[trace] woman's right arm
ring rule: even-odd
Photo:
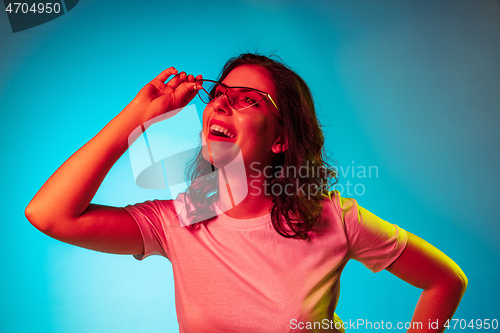
[[[186,76],[183,72],[177,75],[177,70],[172,67],[164,71],[142,89],[130,104],[112,120],[93,138],[70,157],[46,182],[31,201],[25,211],[26,217],[37,229],[54,238],[67,243],[102,252],[121,254],[142,254],[144,250],[141,233],[138,226],[132,216],[122,208],[90,204],[91,201],[108,172],[120,157],[128,148],[130,134],[147,121],[164,113],[183,107],[196,96],[197,91],[201,86],[196,84],[193,75]],[[176,76],[165,84],[165,81],[172,75]],[[200,75],[195,80],[201,80]]]

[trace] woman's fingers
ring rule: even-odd
[[[195,88],[193,89],[197,90],[197,91],[202,89],[202,82],[203,78],[202,75],[197,75],[196,77],[196,81]]]
[[[187,91],[193,90],[197,91],[198,89],[198,85],[196,83],[196,79],[192,74],[188,75],[187,82],[191,83],[193,84],[189,84],[187,88],[189,90]]]
[[[154,80],[158,80],[162,82],[163,84],[171,75],[175,75],[179,72],[174,67],[170,67],[159,74]]]
[[[175,90],[181,83],[185,81],[190,82],[194,82],[202,80],[202,75],[196,75],[196,79],[192,74],[188,75],[184,72],[178,73],[178,70],[173,67],[170,67],[159,74],[153,81],[160,81],[166,85],[166,86],[171,88]],[[193,85],[197,91],[201,85],[200,83]],[[172,74],[176,76],[166,83],[165,82]]]
[[[187,76],[188,75],[184,72],[181,72],[169,81],[166,84],[166,86],[171,88],[175,90],[180,84],[186,80]]]
[[[188,93],[191,94],[191,92],[194,92],[195,96],[198,91],[198,90],[202,89],[202,84],[201,80],[203,79],[202,75],[197,75],[195,78],[193,75],[189,75],[187,80],[183,84],[185,87]]]
[[[134,100],[135,103],[151,110],[150,114],[152,117],[187,105],[196,95],[201,87],[199,80],[201,80],[201,75],[196,76],[192,75],[188,75],[184,72],[178,72],[176,68],[170,67],[162,72],[141,89]]]
[[[196,80],[202,80],[202,76],[198,75],[195,79],[194,75],[188,75],[182,71],[178,76],[181,78],[177,79],[177,76],[173,78],[170,82],[167,83],[167,86],[171,87],[179,93],[184,94],[192,95],[191,92],[197,93],[198,90],[201,89],[201,83]],[[188,98],[192,98],[192,96],[188,96]],[[182,80],[183,77],[186,80]]]
[[[176,107],[184,106],[195,97],[198,91],[202,88],[200,80],[202,80],[202,75],[195,76],[191,74],[187,74],[183,71],[179,72],[173,67],[165,70],[152,81],[155,86],[162,94],[169,95],[172,99],[173,105],[180,104]],[[172,74],[177,74],[167,82],[165,82]]]

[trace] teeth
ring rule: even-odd
[[[223,126],[215,125],[215,124],[210,127],[210,131],[212,132],[216,131],[225,135],[229,137],[229,138],[233,138],[236,136],[226,128],[222,127]]]

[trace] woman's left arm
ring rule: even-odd
[[[423,291],[419,299],[413,315],[412,322],[419,322],[423,324],[419,330],[415,324],[415,329],[411,328],[406,332],[442,332],[446,329],[443,326],[447,319],[451,319],[466,289],[467,283],[467,279],[465,275],[458,265],[451,259],[439,250],[422,239],[408,232],[408,242],[405,249],[398,259],[389,266],[387,270],[396,276],[414,286],[423,289]],[[438,321],[438,328],[429,328],[429,319],[431,323]]]

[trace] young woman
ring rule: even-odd
[[[130,104],[91,140],[68,159],[41,188],[26,209],[26,216],[35,227],[52,237],[71,244],[103,252],[134,255],[140,260],[152,254],[161,254],[171,261],[174,273],[177,315],[181,332],[231,332],[344,331],[342,322],[334,313],[338,299],[340,275],[349,259],[357,259],[374,272],[385,269],[414,286],[423,289],[412,319],[416,324],[408,332],[441,332],[446,319],[451,318],[466,288],[467,280],[460,268],[449,258],[430,244],[406,231],[377,217],[359,206],[355,200],[341,197],[337,191],[328,191],[336,172],[325,162],[322,136],[309,89],[300,77],[281,62],[256,54],[244,54],[227,62],[218,81],[211,81],[169,68],[145,86]],[[154,200],[121,208],[90,204],[91,200],[111,167],[128,148],[129,136],[153,118],[186,106],[197,94],[207,103],[203,116],[202,149],[190,169],[191,187],[175,200]],[[439,327],[428,328],[428,321],[439,321]]]

